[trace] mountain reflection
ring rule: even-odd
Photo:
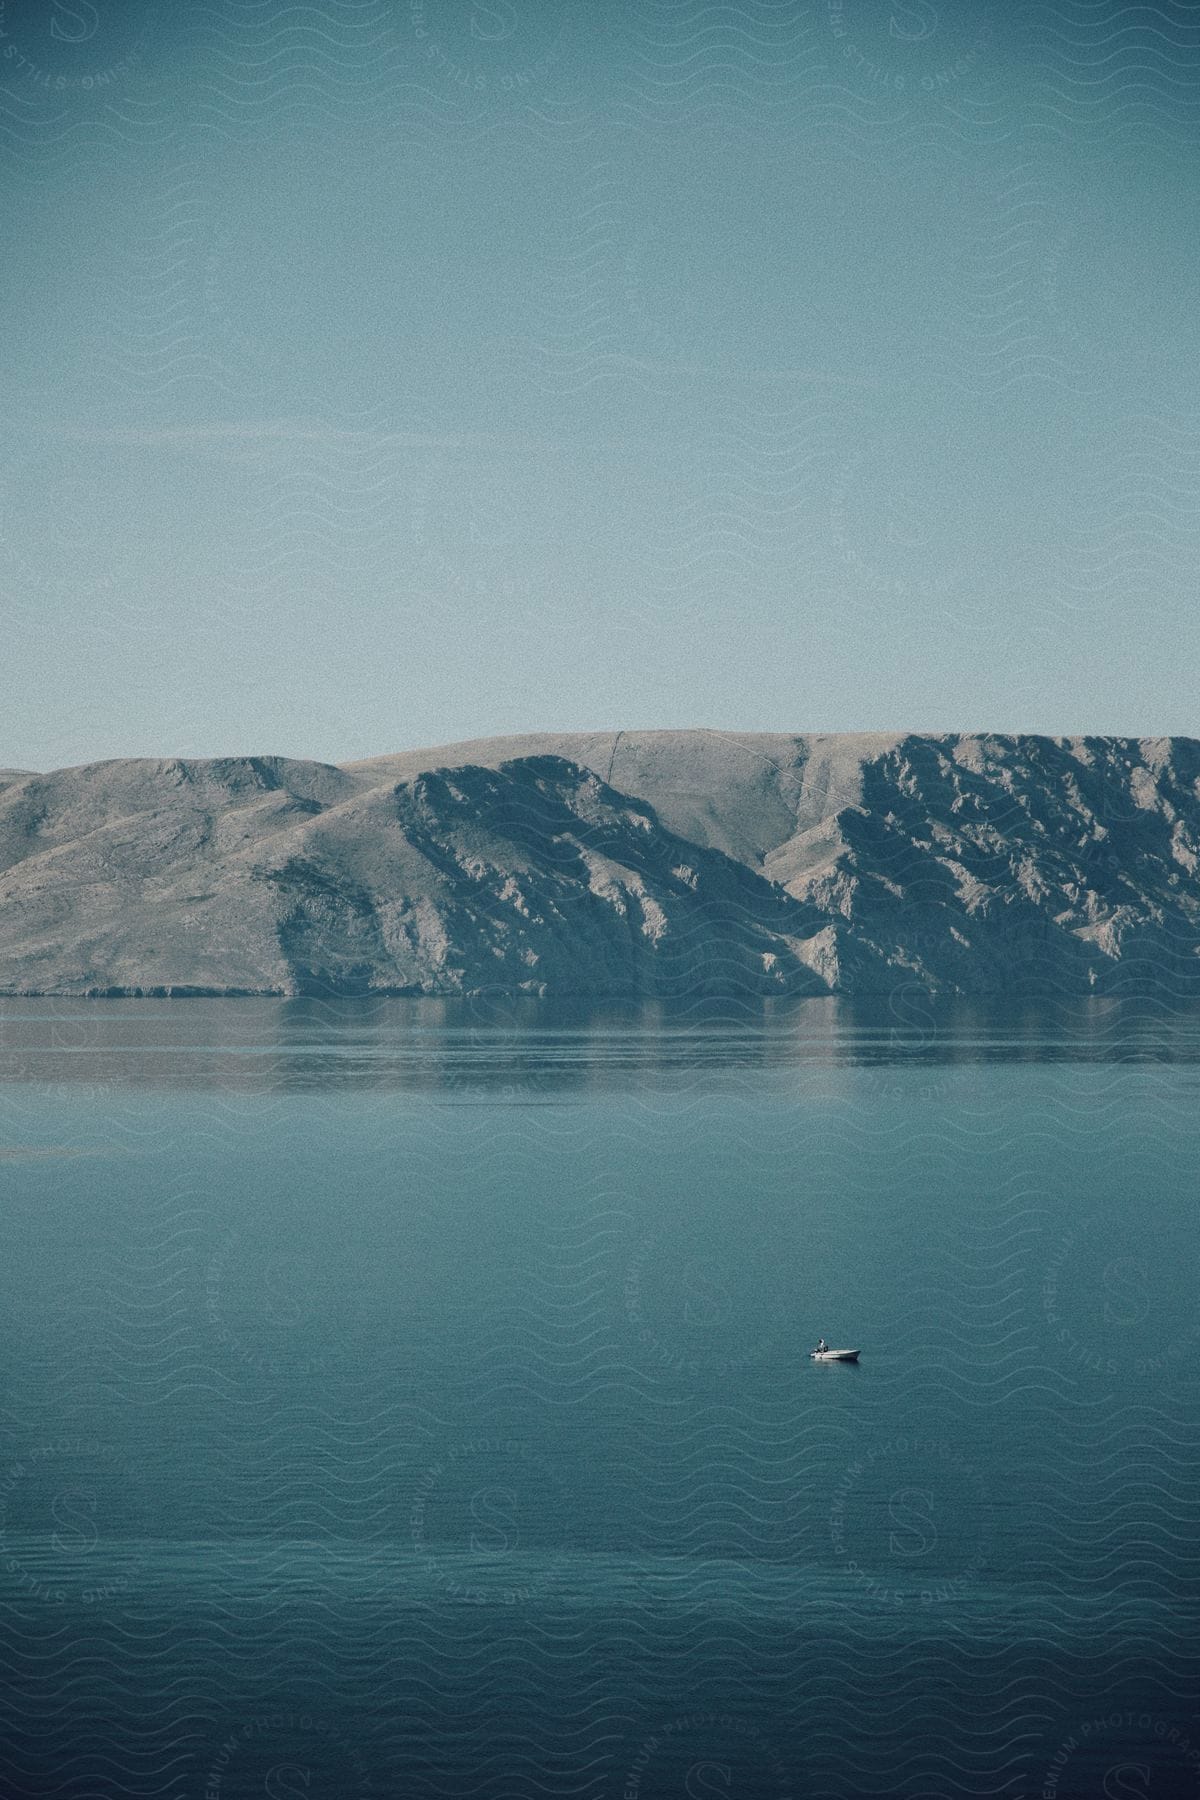
[[[880,997],[696,1004],[434,999],[206,998],[124,1000],[0,999],[0,1080],[268,1090],[402,1090],[449,1099],[537,1100],[587,1091],[702,1081],[706,1071],[778,1077],[800,1067],[841,1069],[1007,1062],[1190,1062],[1200,1059],[1200,1007],[1178,1009],[1107,999],[1008,1005],[998,1001],[940,1002],[902,989]]]

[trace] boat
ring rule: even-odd
[[[827,1349],[810,1351],[810,1356],[812,1360],[828,1362],[844,1362],[857,1363],[860,1355],[860,1349]]]

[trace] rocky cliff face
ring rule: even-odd
[[[0,991],[34,993],[193,992],[363,992],[639,995],[922,992],[975,994],[1200,993],[1200,743],[1193,740],[896,735],[819,737],[634,732],[489,740],[338,767],[280,758],[105,763],[38,776],[7,770],[0,782]]]

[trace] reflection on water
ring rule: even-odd
[[[466,1098],[473,1090],[520,1094],[533,1104],[543,1094],[687,1081],[736,1070],[781,1077],[797,1067],[866,1068],[900,1065],[950,1066],[983,1063],[1188,1063],[1200,1060],[1200,1009],[1108,999],[1009,1004],[993,1000],[937,1002],[902,989],[881,998],[768,1001],[753,1005],[599,1004],[556,1001],[271,998],[102,1000],[0,998],[0,1080],[283,1090],[396,1089]]]

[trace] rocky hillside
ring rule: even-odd
[[[12,993],[359,992],[655,995],[893,992],[1047,994],[1146,992],[1175,996],[1200,993],[1200,741],[910,735],[813,737],[685,732],[619,732],[486,740],[339,767],[273,757],[103,763],[46,774],[0,774],[0,991]]]

